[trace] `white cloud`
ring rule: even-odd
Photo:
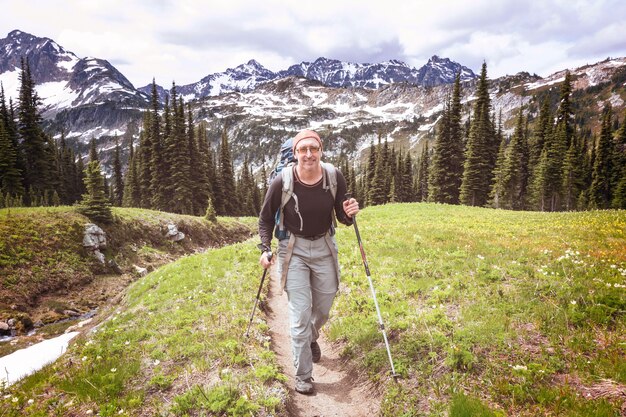
[[[282,0],[176,0],[93,1],[59,0],[24,2],[1,0],[0,37],[15,29],[51,38],[80,57],[93,56],[111,61],[135,86],[146,85],[154,76],[161,85],[169,85],[173,79],[179,85],[194,82],[209,74],[234,67],[253,58],[274,71],[304,61],[312,61],[321,56],[358,62],[376,62],[396,58],[418,68],[433,54],[450,58],[478,72],[483,61],[487,62],[490,77],[526,71],[544,76],[554,71],[601,60],[608,56],[625,56],[626,50],[623,35],[626,31],[626,2],[618,0],[531,0],[522,2],[515,0],[456,0],[422,1],[388,0],[374,3],[360,0],[320,0],[313,2]]]

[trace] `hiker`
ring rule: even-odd
[[[347,188],[344,176],[330,164],[322,163],[322,142],[318,134],[311,130],[303,130],[293,138],[292,148],[297,160],[296,164],[285,168],[272,182],[266,195],[259,217],[259,232],[263,249],[259,264],[266,269],[274,262],[275,257],[268,261],[268,256],[271,252],[272,234],[276,225],[276,212],[280,213],[279,225],[285,230],[277,230],[278,244],[278,271],[281,277],[281,288],[287,292],[289,309],[290,332],[293,356],[296,372],[295,391],[308,394],[313,392],[312,375],[312,363],[320,361],[321,351],[317,341],[321,327],[328,320],[329,312],[338,289],[339,277],[338,251],[334,236],[335,219],[346,225],[352,225],[352,217],[359,212],[358,202],[354,199],[344,200]],[[289,188],[285,189],[290,180]]]

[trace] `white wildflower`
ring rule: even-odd
[[[126,346],[130,345],[130,341],[127,340],[125,343]]]
[[[477,254],[477,258],[483,260],[485,259],[485,257],[479,254],[478,256]]]
[[[34,402],[34,400],[32,399],[30,399],[26,402],[30,405],[32,405]]]
[[[118,370],[115,368],[111,368],[111,370],[110,371],[114,373]]]
[[[513,370],[518,371],[526,371],[527,369],[527,367],[523,365],[514,365],[512,368]]]
[[[87,356],[83,356],[81,360],[84,362],[85,361],[87,361],[88,357]]]
[[[569,302],[573,305],[576,305],[577,303],[577,301],[575,300],[573,300]]]
[[[154,366],[158,366],[160,364],[160,360],[156,359],[153,363]]]

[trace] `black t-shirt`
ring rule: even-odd
[[[323,176],[316,184],[308,185],[299,181],[294,166],[284,169],[293,169],[294,193],[297,197],[300,217],[296,211],[296,202],[293,197],[288,201],[283,210],[284,217],[283,221],[285,229],[297,235],[312,236],[323,234],[329,229],[332,223],[332,210],[334,209],[338,221],[347,225],[351,225],[352,221],[344,212],[342,203],[345,199],[346,187],[345,179],[341,172],[337,169],[337,192],[334,202],[330,189],[323,189]],[[259,233],[263,244],[269,247],[275,224],[275,214],[279,210],[282,196],[282,175],[278,175],[271,184],[269,188],[262,207],[259,219]],[[302,216],[302,225],[300,220]]]

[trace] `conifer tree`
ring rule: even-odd
[[[218,185],[216,195],[216,210],[218,214],[231,215],[237,211],[237,206],[239,202],[236,201],[236,188],[234,180],[234,174],[230,149],[226,127],[224,127],[221,138],[221,142],[219,152],[219,170],[217,175],[218,179],[215,185]]]
[[[268,180],[266,172],[265,160],[264,158],[263,163],[261,169],[261,200],[264,200],[268,190]]]
[[[140,133],[138,149],[136,151],[135,158],[138,158],[137,163],[137,176],[138,194],[141,198],[139,207],[144,208],[152,208],[152,177],[153,179],[152,154],[153,146],[151,141],[150,128],[151,118],[149,112],[143,114],[142,129]]]
[[[34,200],[40,201],[39,197],[43,197],[51,188],[52,173],[51,169],[54,165],[53,155],[48,148],[47,139],[41,127],[42,118],[37,108],[40,102],[31,74],[29,65],[23,58],[21,62],[18,120],[18,125],[21,147],[24,156],[25,168],[23,172],[25,188],[33,191],[28,196],[34,196]],[[33,205],[32,197],[27,202]]]
[[[569,71],[566,71],[564,82],[561,85],[559,104],[556,117],[556,124],[562,126],[562,132],[564,143],[564,149],[568,149],[574,132],[574,116],[572,108],[570,96],[572,91],[571,78]]]
[[[622,209],[626,208],[626,112],[624,118],[620,126],[615,135],[614,142],[614,147],[612,169],[612,177],[611,182],[613,189],[612,202],[611,207],[618,209]]]
[[[202,166],[200,153],[196,139],[195,130],[193,123],[192,110],[190,105],[188,103],[187,110],[187,147],[189,166],[189,185],[191,194],[192,212],[195,215],[201,216],[206,211],[205,208],[208,197],[203,179],[203,175],[197,175],[196,170],[201,168]]]
[[[133,139],[131,136],[129,147],[129,162],[124,181],[124,186],[123,207],[140,207],[141,203],[141,188],[139,183],[138,170],[138,163],[140,158],[134,150]]]
[[[447,145],[451,142],[449,137],[450,131],[449,121],[450,119],[450,100],[448,97],[444,104],[444,108],[440,122],[437,131],[435,143],[433,148],[428,184],[429,182],[429,201],[436,202],[446,202],[445,196],[443,188],[446,184],[446,178],[448,175],[448,162],[446,158],[448,152]]]
[[[504,158],[499,177],[501,189],[501,194],[499,200],[499,206],[506,209],[521,210],[525,208],[528,179],[528,148],[526,139],[524,118],[522,108],[520,108],[517,124],[509,145],[504,153]]]
[[[110,207],[110,203],[107,197],[106,188],[104,178],[101,172],[100,163],[96,160],[89,162],[86,167],[85,178],[85,186],[87,191],[80,203],[78,211],[83,214],[96,223],[110,223],[112,220],[112,215]]]
[[[376,164],[374,170],[374,175],[370,189],[368,191],[368,200],[370,205],[380,205],[385,203],[387,199],[387,194],[385,184],[387,180],[385,163],[386,157],[381,147],[379,152],[377,152],[378,156],[376,160]]]
[[[371,205],[369,198],[369,190],[373,187],[374,175],[375,173],[378,150],[380,147],[380,135],[378,138],[378,144],[376,147],[371,139],[369,148],[370,152],[368,158],[368,163],[366,167],[366,173],[364,186],[365,200],[366,205]]]
[[[593,169],[592,182],[590,192],[590,203],[593,208],[604,209],[610,208],[612,197],[612,188],[611,184],[613,155],[612,124],[612,107],[608,102],[603,109],[601,130],[600,135],[596,149],[596,155]]]
[[[168,207],[168,211],[184,214],[193,214],[193,204],[190,177],[189,141],[186,132],[186,122],[182,98],[179,98],[178,105],[174,107],[174,101],[172,101],[172,106],[174,110],[173,117],[173,123],[170,142],[168,148],[168,154],[171,164],[171,173],[168,181],[170,188],[167,194],[170,199],[170,203]]]
[[[394,165],[395,167],[395,173],[394,177],[396,190],[395,193],[396,198],[396,202],[402,202],[406,201],[407,195],[406,189],[404,181],[405,180],[404,169],[404,161],[402,149],[401,148],[395,159]]]
[[[532,181],[534,171],[534,167],[538,164],[547,136],[548,138],[552,133],[552,115],[550,109],[550,103],[548,98],[546,97],[543,102],[540,111],[538,120],[535,125],[534,131],[532,136],[529,140],[529,165],[531,180]]]
[[[544,146],[547,150],[546,157],[545,185],[543,191],[545,196],[545,200],[548,204],[545,209],[551,211],[556,211],[560,209],[562,197],[563,171],[563,157],[567,150],[566,145],[568,140],[567,133],[567,123],[558,123],[553,134],[546,142]]]
[[[461,124],[461,98],[460,75],[456,75],[451,99],[447,101],[438,132],[437,141],[434,147],[431,162],[429,185],[429,200],[432,201],[453,204],[458,204],[460,188],[463,172],[463,153],[464,149],[463,130]]]
[[[197,207],[202,210],[207,204],[208,199],[211,194],[211,185],[209,175],[209,162],[211,157],[209,149],[207,133],[206,122],[202,121],[197,127],[196,130],[198,157],[197,165],[193,168],[194,180],[196,183],[196,188],[194,196],[197,202]]]
[[[76,192],[81,196],[87,192],[85,185],[85,167],[83,158],[78,154],[76,163],[75,188]]]
[[[583,179],[583,156],[581,152],[581,147],[576,136],[574,136],[566,153],[563,168],[563,197],[564,209],[568,211],[577,210],[584,184]]]
[[[207,207],[205,215],[205,217],[208,221],[212,222],[216,222],[217,220],[217,215],[212,201],[212,197],[210,195],[207,201]]]
[[[80,199],[80,195],[76,187],[77,178],[76,159],[73,150],[67,145],[64,132],[63,130],[59,141],[58,158],[58,168],[60,181],[61,185],[59,186],[61,202],[63,204],[72,204]]]
[[[348,188],[348,192],[352,194],[355,199],[360,202],[364,200],[363,195],[363,191],[358,185],[354,166],[353,166],[349,168],[350,174],[350,182],[351,183],[347,184]]]
[[[428,143],[425,143],[418,163],[418,169],[416,183],[416,188],[415,192],[416,196],[416,201],[421,202],[428,201],[428,181],[430,165],[430,158],[428,146]]]
[[[490,111],[491,105],[488,91],[488,87],[486,63],[483,64],[477,90],[477,99],[475,103],[469,138],[465,155],[464,168],[459,198],[462,204],[476,206],[484,206],[487,201],[493,177],[499,146],[499,142],[490,117]]]
[[[24,191],[21,182],[22,175],[17,165],[17,152],[10,138],[8,129],[6,128],[4,119],[0,118],[0,195],[8,194],[13,196],[22,195]]]
[[[249,169],[248,157],[246,155],[241,172],[241,177],[239,191],[239,205],[241,208],[241,215],[248,216],[253,216],[257,214],[254,202],[254,189],[257,189]]]
[[[506,181],[505,174],[506,154],[507,144],[505,139],[503,138],[500,145],[495,169],[494,170],[494,182],[490,194],[490,203],[493,208],[506,208],[510,209],[510,207],[506,207],[503,203],[505,194]]]
[[[115,206],[121,207],[123,199],[124,191],[124,184],[122,171],[122,167],[120,157],[120,146],[118,141],[116,137],[116,144],[114,153],[113,166],[113,194],[112,199]]]
[[[614,188],[612,204],[612,207],[616,209],[626,209],[626,114],[615,136],[615,140],[613,164],[613,176],[612,183]]]
[[[399,202],[399,198],[398,196],[399,192],[396,180],[396,177],[391,177],[391,182],[390,191],[387,197],[387,201],[391,203],[395,203]]]
[[[580,139],[580,146],[579,153],[582,159],[581,168],[581,190],[576,205],[579,210],[584,210],[588,208],[589,202],[589,190],[591,185],[593,168],[591,162],[591,152],[589,151],[588,138],[589,137],[585,136]]]
[[[170,166],[165,159],[165,140],[161,131],[161,120],[159,114],[159,100],[154,77],[151,88],[151,104],[148,116],[149,122],[149,129],[146,133],[149,137],[149,143],[151,147],[150,153],[151,177],[149,187],[151,197],[150,201],[150,205],[153,209],[160,210],[166,209],[169,201],[166,193],[168,182],[171,178]],[[171,88],[175,91],[175,85]]]
[[[415,201],[415,196],[413,190],[414,177],[413,172],[413,166],[411,153],[407,151],[404,162],[403,179],[403,183],[405,187],[405,191],[404,202],[410,202]]]

